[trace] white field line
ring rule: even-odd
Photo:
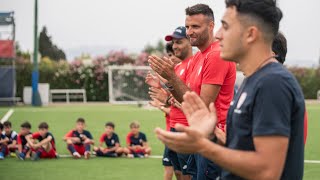
[[[149,158],[158,159],[162,159],[163,156],[161,155],[152,155],[150,156],[149,157]],[[72,156],[68,154],[69,155],[65,154],[59,154],[59,157],[62,158],[67,158],[72,157]],[[92,157],[97,157],[94,155],[92,155]]]
[[[13,109],[10,109],[3,117],[0,122],[3,123],[5,122],[10,118],[14,111]]]
[[[304,163],[309,164],[320,164],[320,160],[304,160]],[[150,156],[149,157],[149,158],[156,159],[162,159],[163,156],[161,155],[152,155]],[[59,157],[64,158],[73,157],[70,155],[63,154],[65,155],[59,155]],[[95,157],[94,155],[91,156]]]
[[[306,163],[313,164],[320,164],[320,160],[305,160],[304,162]]]

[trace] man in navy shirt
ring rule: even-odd
[[[118,135],[114,132],[115,125],[111,122],[107,122],[105,126],[105,133],[102,134],[100,138],[100,142],[99,147],[94,147],[94,151],[95,151],[97,156],[106,157],[117,157],[122,155],[123,151],[124,150],[120,147],[120,143]],[[105,142],[106,148],[103,147],[103,145]]]
[[[151,153],[151,149],[148,144],[147,141],[146,135],[143,133],[139,131],[140,125],[138,122],[135,121],[130,124],[130,128],[131,130],[128,134],[126,138],[127,148],[124,149],[124,151],[127,155],[129,158],[138,157],[142,158],[143,157],[148,157]]]
[[[274,0],[226,0],[227,9],[222,19],[222,26],[216,35],[221,43],[221,58],[237,62],[245,75],[246,79],[231,104],[227,119],[227,132],[226,147],[210,142],[208,138],[213,132],[217,119],[213,103],[208,110],[203,102],[194,92],[185,94],[182,106],[191,127],[176,125],[176,129],[182,132],[178,134],[167,132],[159,128],[155,129],[159,139],[163,141],[168,147],[184,153],[198,153],[213,161],[223,168],[222,179],[279,179],[286,180],[303,178],[303,165],[304,156],[303,129],[305,106],[303,95],[298,83],[291,73],[286,70],[274,57],[271,48],[273,40],[278,31],[282,13]]]
[[[67,144],[67,147],[70,152],[73,156],[75,158],[81,158],[81,155],[84,155],[85,159],[89,159],[90,157],[90,148],[91,144],[94,144],[93,138],[90,132],[86,130],[85,129],[85,120],[82,118],[78,118],[76,122],[76,128],[72,130],[71,130],[65,135],[64,140]]]

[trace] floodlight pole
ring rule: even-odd
[[[32,105],[35,106],[41,106],[42,104],[40,95],[38,89],[39,74],[38,65],[38,0],[35,0],[34,13],[34,47],[33,58],[33,62],[32,81]]]

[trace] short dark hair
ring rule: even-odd
[[[188,7],[185,9],[186,15],[190,15],[189,16],[201,14],[208,17],[208,18],[214,22],[214,14],[212,10],[208,5],[204,4],[196,4],[196,5],[189,7]]]
[[[11,128],[12,127],[12,123],[9,121],[7,121],[3,123],[3,126],[6,127],[10,127]]]
[[[31,124],[27,121],[23,123],[22,123],[20,127],[23,128],[31,129]]]
[[[0,131],[2,131],[3,129],[3,125],[4,124],[0,123]],[[0,132],[0,133],[1,133],[2,132]]]
[[[173,49],[173,43],[172,42],[168,42],[165,47],[166,51],[166,53],[173,53],[174,52]]]
[[[38,127],[40,129],[48,129],[49,127],[47,123],[45,122],[41,122]]]
[[[78,118],[76,122],[77,123],[81,122],[79,123],[85,123],[85,119],[83,118]]]
[[[113,128],[114,129],[115,128],[115,124],[112,122],[108,122],[104,125],[107,127],[108,126]]]
[[[278,34],[276,35],[272,44],[272,51],[276,54],[276,58],[279,62],[283,64],[285,61],[286,56],[287,52],[287,41],[284,35],[282,34],[284,33],[278,32]]]
[[[279,23],[283,16],[281,10],[277,7],[276,2],[276,0],[226,0],[225,2],[227,8],[232,6],[236,6],[237,12],[241,15],[245,15],[246,17],[250,17],[251,19],[250,21],[246,20],[246,22],[256,22],[259,27],[260,25],[260,30],[264,32],[265,32],[265,39],[270,41],[271,43],[278,32],[279,28]]]

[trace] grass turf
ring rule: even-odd
[[[32,130],[36,132],[37,126],[40,122],[45,121],[49,123],[50,129],[56,140],[56,144],[59,154],[69,154],[63,141],[62,138],[70,129],[74,127],[76,119],[81,116],[86,119],[87,128],[92,134],[97,142],[104,129],[105,122],[112,121],[116,124],[116,131],[120,138],[121,144],[125,146],[125,137],[129,129],[129,123],[134,120],[138,120],[141,124],[141,131],[146,133],[153,155],[162,155],[163,149],[163,145],[156,138],[153,131],[156,126],[165,127],[164,118],[161,112],[153,110],[146,110],[132,106],[91,105],[83,106],[73,105],[75,106],[64,106],[36,108],[30,107],[18,107],[14,108],[15,111],[10,120],[13,124],[14,130],[19,131],[19,125],[24,121],[28,120],[33,125]],[[57,160],[42,160],[38,162],[33,162],[29,161],[21,162],[14,158],[8,158],[0,162],[0,172],[2,180],[11,179],[17,180],[24,179],[45,179],[49,180],[54,179],[72,179],[76,178],[80,180],[85,179],[128,179],[133,177],[140,180],[148,179],[162,179],[163,172],[163,168],[161,164],[161,159],[131,159],[121,158],[117,159],[103,158],[94,158],[90,160],[74,160],[70,158],[61,158]],[[305,155],[305,159],[314,160],[320,160],[319,153],[320,146],[318,142],[317,134],[320,109],[320,105],[308,105],[309,125],[309,132]],[[305,174],[304,179],[319,179],[320,175],[320,164],[309,164],[305,163]],[[0,108],[0,118],[10,109],[8,108]]]

